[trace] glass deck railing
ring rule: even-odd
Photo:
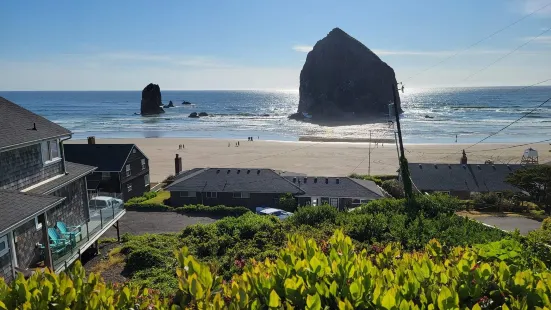
[[[98,236],[98,233],[106,227],[111,227],[114,223],[114,218],[124,211],[123,205],[115,207],[110,207],[99,209],[90,208],[90,217],[88,222],[81,225],[76,229],[71,230],[78,232],[70,235],[61,235],[64,239],[64,245],[53,247],[51,247],[52,257],[54,264],[54,270],[66,268],[76,260],[85,249],[82,249],[84,245]]]

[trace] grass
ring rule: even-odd
[[[164,204],[164,200],[170,198],[170,192],[166,191],[159,191],[158,193],[157,191],[157,196],[151,199],[147,200],[143,202],[144,204],[151,203],[160,204]]]
[[[111,250],[108,255],[108,258],[101,261],[92,268],[91,271],[97,273],[101,273],[111,268],[116,265],[124,263],[125,259],[125,255],[121,253],[120,254],[122,247],[116,247]]]

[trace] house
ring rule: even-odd
[[[141,196],[150,189],[149,161],[146,155],[134,144],[95,144],[94,139],[89,139],[89,144],[65,144],[64,149],[67,160],[74,162],[97,167],[96,171],[87,178],[87,187],[89,191],[100,193],[108,193],[109,196],[116,196],[125,201],[133,197]]]
[[[304,193],[296,196],[298,200],[298,205],[319,205],[328,204],[338,208],[348,208],[355,207],[373,200],[383,198],[384,196],[381,190],[373,181],[357,179],[346,177],[323,177],[285,176],[288,180],[299,187]]]
[[[446,193],[464,199],[470,199],[472,193],[505,192],[520,192],[521,190],[506,182],[506,177],[515,171],[526,166],[521,165],[495,164],[444,164],[422,163],[411,163],[408,165],[411,178],[416,189],[420,191],[429,193],[440,192]]]
[[[71,138],[72,132],[1,97],[0,98],[0,276],[7,282],[12,281],[18,271],[28,274],[33,272],[35,267],[43,266],[48,267],[56,272],[63,270],[78,258],[82,252],[91,247],[106,230],[115,224],[124,213],[122,208],[103,210],[89,210],[85,178],[97,168],[66,161],[63,150],[63,142]],[[56,229],[57,224],[76,228],[72,232],[64,235]]]
[[[170,205],[175,206],[180,206],[188,204],[243,206],[252,209],[259,206],[270,207],[277,207],[281,195],[289,193],[296,197],[300,205],[312,204],[317,205],[325,203],[331,204],[337,207],[347,207],[383,197],[382,193],[372,181],[354,180],[346,177],[342,178],[308,177],[301,175],[292,176],[292,173],[279,173],[271,169],[237,168],[195,168],[181,173],[176,176],[175,181],[165,188],[170,192]]]

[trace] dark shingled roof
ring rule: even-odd
[[[346,198],[359,198],[378,199],[383,197],[383,194],[373,181],[369,181],[352,179],[347,177],[314,177],[310,176],[306,177],[302,176],[286,176],[285,178],[294,184],[300,187],[304,194],[299,196],[305,196],[309,197],[316,196],[323,197]]]
[[[6,231],[20,225],[52,207],[56,206],[66,198],[60,197],[44,195],[31,194],[5,190],[0,190],[0,217],[0,235]]]
[[[301,193],[300,189],[270,169],[264,169],[242,168],[237,169],[233,168],[197,168],[179,174],[174,182],[165,189],[171,191],[186,191],[209,192],[238,192],[261,193]]]
[[[97,167],[97,171],[104,171],[117,172],[122,170],[128,156],[135,145],[133,144],[64,144],[65,158],[70,161]]]
[[[501,192],[508,191],[519,192],[521,190],[511,185],[505,181],[508,175],[519,169],[525,167],[521,165],[491,164],[469,164],[465,165],[459,164],[443,164],[421,163],[409,163],[409,169],[412,180],[417,188],[421,191],[456,191],[479,192]]]
[[[15,145],[47,139],[56,137],[67,136],[71,134],[69,130],[48,120],[43,117],[31,112],[12,102],[0,96],[0,150]],[[32,124],[36,124],[36,130],[32,130],[34,125]]]
[[[70,162],[66,161],[66,169],[67,173],[63,176],[42,185],[27,191],[28,193],[41,194],[46,194],[51,192],[64,185],[72,182],[87,175],[96,169],[96,167],[89,166]]]

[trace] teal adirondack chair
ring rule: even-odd
[[[65,222],[57,221],[56,225],[58,229],[64,237],[68,237],[71,242],[76,243],[76,238],[80,236],[80,240],[82,240],[81,231],[81,226],[66,226]]]
[[[55,229],[56,228],[51,227],[49,228],[48,229],[48,234],[50,241],[50,248],[52,253],[60,253],[64,251],[69,244],[69,240],[60,237]]]

